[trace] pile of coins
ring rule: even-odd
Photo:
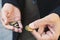
[[[19,28],[19,26],[18,22],[11,22],[9,23],[12,27],[13,26],[17,28]]]

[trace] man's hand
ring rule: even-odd
[[[12,30],[16,32],[22,32],[22,27],[23,29],[21,22],[21,14],[18,8],[11,4],[7,3],[3,6],[3,7],[1,11],[1,20],[4,27],[8,29]],[[19,29],[8,24],[11,22],[18,22],[20,28]]]
[[[58,15],[54,13],[51,14],[41,19],[39,19],[29,24],[29,27],[32,29],[36,29],[32,31],[31,32],[37,40],[57,40],[60,34],[60,20]],[[46,29],[45,28],[49,29],[46,31],[45,32]],[[38,29],[37,31],[35,30]]]

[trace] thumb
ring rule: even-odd
[[[26,30],[31,32],[32,31],[38,28],[38,26],[34,24],[36,23],[34,22],[31,23],[25,27]]]
[[[30,22],[29,27],[33,29],[37,29],[38,28],[35,24],[34,22],[32,23],[31,24]]]

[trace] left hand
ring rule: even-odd
[[[1,10],[1,21],[2,23],[5,28],[13,31],[21,33],[23,28],[21,21],[21,12],[18,8],[13,5],[9,3],[5,3]],[[10,23],[11,22],[17,22],[19,26],[19,28],[14,27],[16,26],[11,26]]]
[[[34,30],[31,32],[37,40],[58,40],[58,38],[60,34],[60,20],[58,15],[54,13],[51,14],[41,19],[39,19],[29,24],[29,27],[33,29],[37,29],[38,27],[38,31]],[[49,31],[48,29],[48,31],[44,32],[44,30],[47,24],[48,26]]]

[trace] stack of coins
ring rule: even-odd
[[[19,28],[19,26],[18,22],[11,22],[9,23],[12,27],[13,26],[17,28]]]

